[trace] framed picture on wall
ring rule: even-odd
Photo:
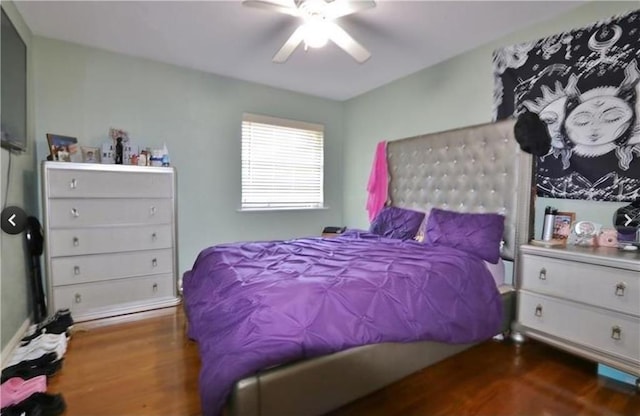
[[[77,138],[73,137],[54,134],[46,134],[47,139],[50,151],[50,160],[66,162],[82,162],[82,156],[79,150],[78,142]]]
[[[559,212],[555,215],[553,232],[552,239],[561,241],[566,242],[571,232],[571,227],[575,219],[575,212]]]

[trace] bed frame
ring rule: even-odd
[[[531,228],[532,162],[530,155],[521,152],[513,136],[513,120],[506,121],[476,126],[388,142],[387,153],[390,175],[389,194],[392,205],[428,212],[433,207],[464,212],[498,212],[506,216],[504,242],[501,253],[503,259],[517,262],[518,245],[527,242]],[[363,346],[262,371],[236,383],[224,413],[230,416],[320,415],[366,395],[430,365],[469,348],[474,344],[455,345],[426,341],[406,344],[388,343]],[[515,291],[502,289],[505,314],[502,331],[508,331],[514,315]]]

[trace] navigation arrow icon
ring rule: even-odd
[[[26,224],[27,216],[24,210],[18,207],[13,206],[5,208],[1,211],[0,216],[0,228],[5,232],[13,235],[21,233],[24,229]]]

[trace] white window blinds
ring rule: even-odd
[[[242,125],[242,197],[241,208],[246,210],[257,209],[275,209],[318,208],[323,207],[323,169],[324,165],[323,154],[324,127],[320,125],[251,114],[244,114]]]

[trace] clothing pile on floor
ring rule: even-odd
[[[66,404],[61,394],[47,394],[47,379],[61,369],[71,330],[74,322],[68,309],[63,309],[50,316],[44,321],[36,325],[32,325],[24,338],[20,341],[20,345],[15,349],[6,366],[1,373],[0,398],[0,416],[56,416],[62,414],[66,408]]]

